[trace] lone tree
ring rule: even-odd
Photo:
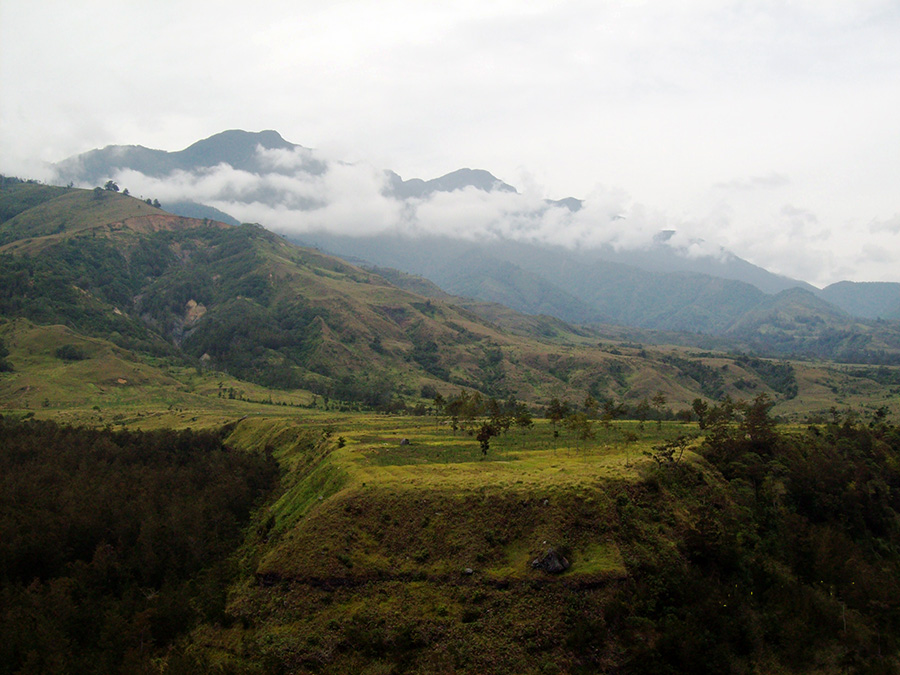
[[[695,398],[692,404],[692,409],[699,421],[699,425],[701,429],[705,429],[707,425],[707,417],[709,410],[709,404],[699,398]]]
[[[105,183],[104,188],[105,190],[115,192],[119,192],[119,186],[113,181],[115,180],[110,179]]]
[[[636,405],[634,413],[639,422],[639,428],[643,431],[645,422],[649,416],[650,412],[650,403],[646,397],[645,397]]]
[[[582,412],[575,412],[566,418],[566,425],[576,436],[576,448],[578,439],[583,443],[594,438],[594,434],[592,428],[592,423],[588,415]]]
[[[482,453],[482,458],[486,457],[488,451],[490,447],[490,439],[499,434],[499,430],[495,425],[490,422],[484,422],[481,426],[475,438],[479,441]]]
[[[559,432],[557,428],[557,424],[570,414],[570,406],[568,402],[561,402],[557,397],[553,397],[550,402],[547,409],[547,416],[551,423],[553,430],[553,438],[559,438]]]
[[[693,437],[686,435],[680,435],[674,439],[653,447],[653,451],[645,451],[644,454],[650,457],[656,462],[659,467],[673,467],[679,464],[687,448],[693,440]]]
[[[661,428],[662,418],[667,401],[666,397],[662,391],[658,391],[651,399],[651,403],[658,413],[657,422],[657,429]]]
[[[534,424],[532,416],[529,410],[524,404],[520,404],[516,410],[515,424],[523,431],[532,428]]]

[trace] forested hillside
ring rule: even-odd
[[[144,672],[199,620],[223,620],[226,587],[234,575],[233,551],[240,545],[250,514],[276,485],[280,469],[269,454],[237,451],[223,445],[220,432],[121,432],[69,427],[33,420],[21,422],[0,417],[0,658],[1,673],[87,673]]]

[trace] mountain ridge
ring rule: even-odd
[[[179,172],[196,177],[222,166],[254,176],[254,185],[222,192],[217,200],[184,198],[169,207],[181,215],[212,217],[238,222],[228,217],[228,204],[239,206],[244,218],[254,212],[254,203],[267,205],[253,219],[302,241],[311,241],[337,255],[426,276],[445,287],[448,279],[435,276],[439,268],[415,257],[423,251],[414,241],[431,235],[431,218],[454,218],[452,209],[471,210],[475,215],[487,208],[482,198],[455,206],[443,198],[432,203],[434,196],[466,193],[522,197],[513,186],[482,169],[462,169],[428,180],[413,178],[405,180],[391,170],[383,170],[382,196],[400,219],[415,211],[418,203],[429,202],[427,215],[403,241],[388,228],[376,236],[402,245],[406,254],[389,259],[365,255],[365,248],[375,251],[374,237],[357,227],[357,243],[320,225],[318,229],[295,234],[289,221],[279,226],[267,221],[266,216],[287,208],[298,214],[326,212],[337,203],[336,213],[356,207],[328,201],[334,188],[316,181],[326,179],[335,163],[320,157],[315,151],[285,140],[278,132],[229,130],[203,139],[178,152],[151,150],[137,146],[111,146],[65,160],[57,166],[60,180],[100,183],[125,169],[161,179]],[[684,272],[748,284],[771,296],[792,287],[801,287],[861,318],[900,320],[900,284],[853,286],[852,298],[846,285],[836,284],[821,290],[805,282],[774,274],[712,244],[683,242],[664,229],[643,246],[624,247],[607,244],[573,250],[570,258],[595,275],[610,264],[645,287],[648,279],[660,279],[659,287],[684,296],[694,293],[700,277],[685,277]],[[647,313],[612,311],[608,303],[584,307],[585,293],[571,277],[561,286],[558,274],[521,264],[519,259],[498,255],[498,249],[509,253],[514,244],[529,241],[511,239],[517,228],[515,218],[536,218],[542,209],[552,208],[567,213],[583,213],[584,201],[570,197],[558,200],[544,200],[535,212],[518,213],[519,206],[503,207],[486,231],[492,234],[481,242],[481,257],[488,256],[503,264],[512,264],[517,273],[500,284],[488,276],[469,280],[467,287],[447,288],[451,293],[474,293],[479,299],[499,302],[526,295],[536,274],[555,288],[543,294],[561,299],[557,306],[518,304],[517,310],[547,312],[568,321],[612,320],[643,328],[710,331],[725,330],[725,321],[702,304],[691,311],[662,313],[648,304]],[[746,308],[745,292],[732,285],[732,297],[720,296],[722,310],[735,315]],[[265,182],[268,174],[300,180],[304,186],[300,192]],[[513,277],[523,281],[523,288],[513,288]],[[640,288],[634,288],[635,297],[642,297]]]
[[[188,171],[192,160],[194,170],[205,170],[222,163],[239,170],[252,172],[269,171],[281,175],[313,174],[320,175],[326,170],[327,162],[317,159],[313,150],[286,141],[275,131],[255,132],[232,130],[213,135],[177,152],[142,150],[148,153],[147,158],[131,160],[132,148],[140,146],[111,146],[67,159],[57,165],[58,181],[74,181],[84,185],[101,183],[115,174],[117,170],[128,168],[160,178],[175,169]],[[403,179],[393,171],[384,170],[386,194],[399,200],[422,199],[436,193],[447,193],[469,188],[488,193],[517,193],[516,188],[482,169],[460,169],[427,181],[419,178]],[[706,264],[720,275],[731,269],[737,280],[749,280],[766,292],[776,292],[792,285],[803,285],[803,282],[780,277],[729,254],[731,265],[717,265],[715,256],[705,256]],[[266,150],[298,151],[304,153],[300,165],[263,163],[251,155],[256,147]],[[556,200],[542,200],[546,207],[555,206],[570,212],[580,212],[584,202],[571,196]],[[688,261],[695,265],[697,260],[673,251],[664,264],[672,271],[684,271]],[[634,255],[631,263],[646,269],[659,269],[663,258]],[[609,249],[604,252],[605,258],[628,264],[627,256],[619,260],[617,251]],[[315,202],[306,195],[298,202],[312,206]],[[159,166],[147,166],[151,156],[159,162]],[[253,199],[264,199],[257,192]],[[738,273],[733,268],[737,265],[741,268]],[[185,195],[184,200],[193,201]]]

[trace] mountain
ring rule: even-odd
[[[549,314],[570,322],[585,323],[609,323],[653,329],[723,332],[737,319],[764,299],[767,295],[750,284],[687,272],[653,272],[633,266],[600,259],[592,252],[578,252],[559,246],[544,246],[510,241],[496,242],[490,245],[441,237],[422,236],[414,238],[400,236],[342,237],[326,234],[303,236],[304,241],[335,254],[424,276],[450,293],[508,305],[521,312]]]
[[[226,164],[238,170],[257,173],[270,167],[260,159],[258,149],[294,151],[301,147],[286,141],[275,131],[265,131],[253,133],[237,130],[230,130],[197,142],[183,150],[175,152],[151,149],[138,145],[122,146],[116,145],[90,151],[67,159],[56,165],[58,179],[63,182],[70,181],[80,184],[101,185],[125,169],[156,178],[166,177],[176,171],[193,172]],[[316,160],[311,160],[301,168],[309,173],[323,170],[324,166]]]
[[[669,244],[676,232],[669,230],[664,230],[655,237],[651,245],[644,248],[630,250],[626,249],[617,251],[608,246],[599,248],[594,252],[597,258],[628,265],[655,272],[685,272],[699,274],[746,283],[754,286],[767,294],[774,294],[788,289],[797,287],[812,291],[818,290],[808,283],[772,273],[743,259],[719,246],[714,253],[703,255],[672,255],[672,250]],[[701,245],[705,242],[693,242]]]
[[[378,220],[379,236],[389,236],[394,228],[410,227],[409,238],[434,235],[444,221],[451,224],[445,235],[472,242],[464,233],[481,219],[481,243],[489,255],[497,256],[493,245],[508,242],[534,242],[533,227],[547,227],[546,236],[555,237],[567,219],[577,218],[577,231],[607,232],[610,237],[629,224],[619,213],[596,213],[585,208],[585,201],[570,197],[557,200],[535,200],[483,169],[461,169],[430,180],[415,178],[405,180],[391,170],[380,171],[328,159],[314,150],[286,141],[275,131],[251,132],[232,130],[211,136],[179,152],[152,150],[138,146],[112,146],[67,159],[56,166],[58,182],[90,187],[120,176],[140,192],[142,177],[157,179],[168,177],[184,190],[175,202],[201,202],[225,212],[240,211],[242,217],[288,233],[303,229],[302,238],[314,234],[346,235],[346,222],[342,220],[323,225],[320,217],[331,211],[356,215],[360,209],[372,208],[353,232],[367,242]],[[654,239],[624,247],[600,241],[579,248],[580,253],[595,260],[620,264],[655,273],[685,272],[744,282],[770,294],[797,286],[813,290],[809,284],[770,273],[720,248],[705,244],[701,249],[710,252],[699,255],[676,242],[671,231],[661,231]],[[223,172],[221,181],[214,180],[222,170],[242,171],[239,179]],[[182,215],[189,213],[167,203],[166,207]],[[423,266],[414,264],[400,268],[413,272]],[[270,220],[277,214],[283,222],[277,225]],[[345,251],[332,249],[341,256],[350,254]],[[372,264],[385,264],[384,260],[371,260]],[[308,226],[302,222],[315,216]]]
[[[553,316],[564,321],[591,325],[612,324],[648,330],[682,331],[711,336],[741,337],[741,344],[766,344],[778,354],[831,354],[814,340],[838,344],[831,333],[875,330],[836,315],[815,325],[818,337],[775,341],[771,333],[760,343],[745,328],[754,322],[744,317],[784,291],[800,289],[824,299],[835,298],[851,317],[892,319],[900,313],[895,287],[837,287],[820,292],[810,285],[770,273],[710,243],[688,241],[667,230],[642,243],[634,232],[625,247],[618,236],[630,227],[627,217],[598,209],[578,199],[536,200],[484,170],[462,169],[431,180],[405,179],[393,172],[326,159],[315,151],[289,142],[273,131],[254,133],[234,130],[215,135],[174,154],[134,146],[110,147],[67,160],[58,167],[59,175],[87,185],[120,175],[130,181],[153,180],[147,186],[164,184],[167,195],[183,191],[186,202],[171,201],[178,214],[224,220],[229,210],[304,243],[358,264],[388,267],[427,278],[452,295],[505,305],[519,312]],[[866,361],[892,358],[893,344],[888,335],[860,349],[839,350]],[[579,232],[591,245],[563,244],[570,232]],[[879,331],[896,331],[894,324]]]
[[[470,187],[487,192],[495,191],[506,192],[516,192],[515,188],[501,181],[487,171],[464,168],[434,179],[426,181],[419,179],[404,180],[398,175],[392,171],[388,172],[391,190],[394,195],[402,199],[413,198],[421,198],[436,192],[450,192]]]
[[[284,140],[276,131],[248,132],[240,130],[229,130],[199,141],[183,150],[173,152],[150,149],[140,146],[113,146],[91,151],[67,159],[54,166],[58,182],[73,182],[84,186],[102,184],[126,170],[157,178],[164,178],[178,171],[196,173],[226,165],[236,170],[258,175],[263,174],[291,175],[300,174],[320,175],[328,169],[328,162],[316,156],[314,151]],[[432,180],[411,179],[405,181],[397,174],[391,171],[385,172],[389,190],[399,198],[423,197],[435,192],[447,192],[471,187],[481,190],[515,192],[515,188],[503,182],[484,170],[461,169]],[[277,156],[267,155],[266,151],[283,151],[290,154],[291,160],[283,163],[278,161]]]
[[[819,292],[819,296],[850,314],[870,319],[880,319],[900,320],[900,283],[878,282],[853,282],[843,281],[828,286]]]
[[[602,334],[569,327],[557,320],[518,316],[492,307],[482,319],[477,303],[464,307],[447,298],[426,297],[394,286],[382,276],[311,249],[298,247],[256,225],[229,226],[218,222],[172,216],[137,199],[106,190],[82,190],[23,184],[2,189],[0,207],[7,217],[0,225],[0,315],[6,320],[25,319],[37,325],[64,325],[81,339],[99,339],[133,359],[161,358],[229,374],[246,382],[287,390],[303,390],[378,407],[388,406],[395,395],[416,398],[424,385],[448,393],[464,386],[499,398],[512,394],[535,402],[556,394],[582,398],[590,390],[598,397],[646,395],[652,385],[669,392],[672,400],[690,401],[698,392],[650,354],[638,359],[604,352],[594,347]],[[645,386],[631,387],[623,373],[644,373]]]
[[[422,279],[389,269],[365,269],[314,249],[300,247],[257,225],[237,225],[174,216],[137,199],[107,190],[85,190],[21,183],[0,190],[0,329],[16,348],[7,359],[15,370],[32,353],[44,354],[41,369],[27,368],[4,379],[0,399],[22,403],[42,398],[89,400],[85,385],[105,389],[122,378],[132,387],[128,364],[155,393],[172,381],[171,364],[221,376],[234,390],[304,392],[371,407],[389,408],[395,400],[418,401],[422,391],[452,393],[464,387],[500,399],[511,395],[536,404],[557,396],[581,401],[589,393],[599,400],[637,401],[663,390],[672,406],[685,406],[699,396],[742,396],[749,385],[783,399],[786,393],[731,357],[715,356],[711,363],[732,363],[726,374],[713,377],[704,357],[672,357],[671,348],[640,345],[625,329],[606,326],[579,327],[542,314],[523,314],[500,304],[459,298]],[[892,323],[876,329],[862,323],[840,347],[864,362],[889,362],[900,350],[900,342],[891,346]],[[501,289],[504,278],[515,278],[518,289],[530,284],[534,312],[560,301],[550,285],[486,258],[480,261]],[[53,350],[67,345],[114,360],[99,369],[100,360],[82,363],[80,380],[69,380],[63,396]],[[814,334],[790,353],[824,353]],[[753,331],[732,335],[732,345],[749,345]],[[845,315],[839,314],[826,325],[847,326]],[[157,376],[150,376],[154,363],[164,364]],[[666,341],[645,332],[648,342]]]

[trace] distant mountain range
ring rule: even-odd
[[[571,214],[586,218],[580,199],[528,201],[515,188],[483,170],[461,169],[432,180],[404,179],[392,171],[379,171],[376,195],[328,181],[354,166],[321,157],[316,151],[285,141],[276,131],[250,132],[231,130],[209,137],[175,153],[135,146],[111,146],[67,159],[56,166],[58,180],[85,186],[101,185],[108,179],[181,187],[180,198],[164,201],[164,208],[179,215],[238,223],[228,212],[233,210],[291,238],[355,262],[393,268],[427,278],[451,294],[500,303],[525,313],[545,314],[580,323],[612,323],[649,329],[686,331],[745,337],[748,315],[778,302],[778,294],[794,289],[792,307],[800,297],[810,307],[821,301],[831,304],[832,323],[847,323],[851,318],[900,320],[900,284],[841,282],[820,290],[805,282],[776,275],[721,248],[704,244],[702,254],[687,250],[673,231],[661,231],[644,243],[625,246],[614,240],[576,246],[561,245],[537,237],[527,228],[551,212],[557,220]],[[373,220],[388,209],[387,223],[367,228],[365,220],[349,230],[342,227],[341,214],[360,218],[355,209],[367,200],[379,199]],[[596,230],[628,227],[616,213],[597,215]],[[502,205],[476,236],[466,228],[494,206]],[[307,214],[327,214],[337,225],[301,225]],[[209,184],[222,175],[221,186],[210,192]],[[434,224],[447,221],[460,224],[442,229]],[[277,215],[287,220],[266,222]],[[406,222],[414,212],[413,225]]]
[[[738,399],[764,392],[784,402],[812,394],[811,403],[796,402],[799,410],[837,402],[826,391],[836,372],[821,365],[805,367],[802,378],[791,364],[768,365],[756,356],[808,356],[874,365],[900,364],[900,323],[857,319],[799,287],[771,296],[747,284],[687,273],[649,274],[628,266],[563,258],[561,252],[507,242],[497,253],[520,259],[520,266],[450,240],[420,244],[448,285],[469,285],[470,295],[502,295],[503,305],[455,297],[426,279],[387,268],[365,269],[314,249],[301,247],[261,227],[176,216],[115,190],[65,188],[3,179],[0,191],[0,342],[10,346],[7,372],[0,382],[0,403],[17,408],[61,393],[55,348],[67,347],[85,361],[84,374],[66,383],[66,396],[89,402],[91,392],[124,386],[175,386],[166,369],[173,364],[222,373],[260,387],[310,392],[336,400],[387,409],[397,400],[414,401],[465,388],[499,398],[513,397],[543,405],[552,397],[638,402],[661,391],[675,409],[686,407],[697,397]],[[611,314],[637,322],[712,325],[718,333],[665,333],[598,325]],[[894,382],[893,369],[855,368],[858,386],[880,391]],[[559,265],[558,278],[578,290],[569,295],[528,269]],[[547,314],[562,306],[593,319],[594,328],[569,324]],[[529,306],[529,315],[507,308],[517,303]]]

